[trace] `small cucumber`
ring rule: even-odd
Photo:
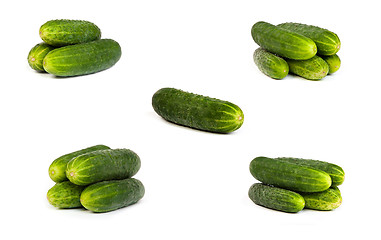
[[[311,193],[301,193],[305,201],[305,208],[317,210],[329,211],[337,208],[341,205],[342,201],[342,199],[340,191],[336,188],[330,188],[326,190],[321,192]]]
[[[43,67],[43,60],[46,55],[52,50],[56,48],[45,43],[40,43],[36,45],[30,50],[30,51],[28,55],[28,63],[31,68],[37,71],[41,72],[45,72],[44,68]]]
[[[286,59],[287,62],[289,66],[289,71],[294,74],[309,80],[320,80],[325,77],[328,73],[329,71],[329,67],[327,63],[322,58],[318,56],[315,56],[307,60],[300,60]]]
[[[49,203],[55,207],[60,208],[77,208],[82,206],[80,202],[80,197],[82,192],[85,187],[76,185],[68,181],[63,181],[65,182],[56,183],[52,188],[48,190],[47,197]]]
[[[128,149],[108,149],[106,150],[102,150],[94,151],[84,154],[78,156],[69,161],[67,165],[66,176],[73,183],[79,185],[88,185],[97,182],[108,180],[117,180],[129,178],[136,174],[140,168],[141,164],[139,156],[134,152]]]
[[[304,36],[276,26],[266,22],[261,21],[254,24],[251,30],[251,33],[254,40],[258,45],[271,52],[276,54],[287,58],[299,60],[303,60],[311,58],[316,54],[317,50],[316,44],[311,39]]]
[[[85,188],[80,197],[80,201],[83,206],[87,209],[91,211],[100,213],[107,212],[122,208],[133,204],[139,201],[144,196],[145,192],[144,186],[139,180],[132,178],[121,180],[115,180],[105,181],[93,184]]]
[[[91,147],[90,147],[70,153],[61,156],[53,161],[49,167],[49,175],[51,179],[55,182],[61,182],[69,180],[66,176],[66,172],[67,164],[70,160],[82,154],[98,150],[111,149],[107,146],[103,145],[96,145]]]
[[[101,38],[101,32],[99,28],[94,24],[88,21],[78,20],[72,20],[62,19],[60,20],[52,20],[47,22],[40,27],[39,34],[43,41],[50,45],[59,47],[74,44],[90,42]]]
[[[287,62],[282,58],[275,55],[262,48],[257,48],[254,53],[253,55],[254,61],[260,71],[266,75],[272,78],[277,79],[282,79],[288,75],[289,69]]]
[[[257,157],[251,161],[250,166],[250,171],[254,178],[255,178],[263,183],[290,190],[300,192],[318,192],[323,191],[327,189],[331,186],[331,177],[326,173],[322,171],[292,163],[278,159],[263,157]]]
[[[155,93],[152,98],[152,105],[155,112],[166,120],[177,124],[201,130],[219,133],[227,133],[232,132],[240,128],[244,120],[244,116],[242,110],[236,105],[230,102],[195,94],[172,88],[162,88]]]
[[[248,193],[249,197],[255,204],[269,208],[285,212],[291,213],[295,213],[301,211],[305,205],[305,201],[303,197],[299,194],[295,192],[288,190],[276,187],[270,186],[260,183],[254,183],[250,188]]]
[[[327,63],[329,67],[329,73],[327,74],[332,74],[339,70],[339,69],[341,65],[341,61],[338,55],[336,54],[329,56],[321,56],[323,60],[325,60]]]

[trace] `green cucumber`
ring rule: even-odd
[[[180,125],[211,132],[222,133],[227,133],[232,132],[240,128],[244,120],[244,116],[242,110],[236,105],[230,102],[195,94],[172,88],[162,88],[155,93],[152,98],[152,105],[155,112],[166,120]]]
[[[69,180],[66,176],[66,172],[67,164],[73,158],[86,153],[98,150],[111,149],[107,146],[103,145],[97,145],[90,147],[66,154],[54,160],[49,167],[49,175],[51,179],[55,182],[61,182]]]
[[[334,33],[326,29],[315,26],[298,23],[287,22],[289,23],[283,23],[276,26],[305,36],[313,40],[317,47],[317,54],[322,55],[332,55],[338,52],[341,46],[340,38]]]
[[[74,158],[68,162],[66,172],[67,178],[73,183],[79,185],[88,185],[97,182],[108,180],[117,180],[129,178],[136,174],[140,168],[141,164],[139,156],[134,152],[128,149],[109,149],[105,150],[99,150],[80,155]]]
[[[276,79],[282,79],[288,75],[289,69],[287,62],[282,58],[273,54],[262,48],[257,48],[259,49],[256,49],[253,55],[254,61],[257,66],[261,72],[270,77]]]
[[[60,208],[77,208],[82,206],[80,202],[80,197],[82,192],[85,187],[76,185],[68,181],[63,181],[65,182],[56,183],[52,188],[48,190],[47,197],[49,203],[55,207]]]
[[[69,45],[90,42],[101,38],[101,32],[99,28],[94,24],[88,21],[78,20],[73,20],[61,19],[59,20],[52,20],[47,22],[40,27],[39,34],[43,41],[50,45],[59,47]]]
[[[341,65],[341,61],[338,55],[336,54],[329,56],[321,56],[322,59],[326,61],[329,67],[329,73],[327,74],[332,74],[339,70],[339,69]]]
[[[298,193],[288,190],[276,187],[270,186],[260,183],[255,183],[250,187],[248,195],[251,200],[256,204],[262,206],[272,209],[290,213],[295,213],[301,211],[305,205],[305,201],[303,197]]]
[[[294,191],[303,192],[318,192],[323,191],[327,189],[331,186],[331,177],[326,173],[322,171],[292,163],[278,159],[263,157],[256,157],[251,161],[250,166],[250,171],[254,178],[262,182],[263,183],[290,190]]]
[[[101,71],[109,68],[118,62],[121,56],[121,50],[120,46],[116,41],[109,39],[102,39],[91,42],[73,45],[71,45],[55,49],[48,53],[43,60],[43,66],[46,72],[54,75],[63,77],[83,75],[89,74]]]
[[[276,54],[287,58],[299,60],[303,60],[311,58],[315,55],[317,51],[316,44],[310,39],[300,34],[296,33],[290,31],[276,26],[266,22],[261,21],[254,24],[251,30],[251,32],[253,39],[258,45],[271,52]]]
[[[305,208],[317,210],[327,211],[332,210],[337,208],[341,205],[342,201],[342,197],[340,191],[336,188],[330,188],[326,190],[321,192],[311,193],[301,193],[305,201]]]
[[[93,184],[85,188],[80,197],[80,201],[83,206],[87,209],[91,211],[100,213],[105,212],[111,211],[125,207],[133,204],[139,201],[145,195],[145,190],[143,184],[139,180],[132,178],[121,180],[115,180],[105,181]]]
[[[330,186],[336,186],[340,185],[344,182],[345,176],[344,170],[339,166],[331,163],[317,160],[306,159],[296,158],[287,158],[283,157],[281,158],[277,158],[277,159],[291,163],[307,167],[312,168],[323,171],[330,175],[332,181],[332,185]]]
[[[52,50],[56,48],[45,43],[40,43],[36,45],[30,50],[30,51],[28,55],[28,63],[31,68],[37,71],[41,72],[45,72],[44,68],[43,67],[43,60],[46,55]]]
[[[309,80],[320,80],[325,77],[328,73],[329,71],[329,67],[327,63],[320,57],[316,55],[316,56],[313,57],[307,60],[300,60],[286,59],[287,62],[289,66],[289,71],[294,74]]]

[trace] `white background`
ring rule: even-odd
[[[381,118],[379,114],[381,97],[379,30],[380,16],[377,1],[347,1],[344,5],[338,1],[209,1],[205,0],[181,1],[177,0],[105,1],[34,1],[8,1],[2,4],[0,17],[1,31],[0,79],[1,207],[1,238],[14,239],[114,239],[273,239],[281,237],[288,239],[309,239],[361,237],[365,239],[379,239],[379,190]],[[46,193],[54,184],[48,176],[48,167],[53,160],[61,155],[97,144],[104,144],[114,148],[128,148],[138,153],[142,161],[142,168],[136,176],[146,186],[146,195],[138,204],[109,213],[95,214],[85,210],[57,210],[46,201]],[[316,159],[336,163],[346,171],[346,182],[340,187],[344,201],[338,209],[328,212],[305,210],[295,214],[282,213],[257,206],[247,196],[248,188],[256,181],[249,173],[249,163],[253,158],[261,155],[271,157],[287,156]],[[338,72],[318,82],[291,76],[279,81],[268,78],[257,69],[252,60],[252,54],[257,47],[250,35],[251,26],[258,21],[265,21],[275,24],[291,21],[326,27],[340,36],[342,47],[338,54],[343,62]],[[119,42],[122,48],[122,58],[113,68],[96,74],[70,78],[59,78],[35,72],[27,65],[27,54],[32,47],[41,41],[38,34],[39,27],[48,20],[61,18],[89,20],[100,26],[104,38],[111,38]],[[170,124],[159,117],[151,108],[151,96],[161,87],[172,87],[233,102],[242,108],[246,117],[243,126],[234,133],[225,135],[208,133]]]

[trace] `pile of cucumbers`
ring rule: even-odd
[[[344,182],[345,174],[343,170],[340,166],[327,162],[317,160],[294,158],[270,158],[261,156],[253,159],[250,163],[250,171],[253,177],[262,183],[254,183],[250,188],[248,193],[249,197],[255,204],[276,210],[292,213],[298,212],[305,208],[317,210],[332,210],[338,208],[342,202],[341,192],[337,186],[341,185]]]
[[[111,149],[107,146],[103,145],[97,145],[63,155],[52,162],[49,168],[49,176],[56,183],[52,188],[48,190],[47,197],[50,204],[58,208],[76,208],[83,207],[90,211],[99,213],[112,211],[124,207],[131,205],[139,201],[145,195],[145,189],[142,183],[138,179],[132,178],[140,169],[141,163],[139,156],[134,152],[128,149]]]
[[[98,26],[88,21],[78,20],[70,20],[63,19],[59,20],[52,20],[47,22],[40,27],[39,34],[43,42],[36,45],[31,49],[28,55],[28,62],[31,68],[40,72],[47,72],[56,76],[62,77],[66,77],[84,75],[98,72],[109,68],[118,62],[121,56],[121,48],[117,41],[110,39],[101,39],[101,32]]]
[[[273,25],[263,21],[255,23],[252,27],[251,34],[253,39],[260,47],[256,49],[253,55],[254,61],[261,72],[274,79],[282,79],[287,76],[289,72],[309,80],[320,80],[329,74],[336,72],[340,67],[341,61],[337,53],[340,50],[341,44],[339,37],[334,33],[326,29],[315,26],[298,23],[294,23],[288,22],[277,25]]]

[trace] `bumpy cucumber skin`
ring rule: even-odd
[[[100,150],[80,155],[70,160],[67,165],[66,176],[73,183],[79,185],[87,185],[98,182],[108,180],[117,180],[129,178],[136,174],[140,168],[141,164],[139,156],[134,152],[128,149],[109,149],[107,150]]]
[[[338,52],[341,46],[341,42],[338,36],[334,33],[326,29],[315,26],[298,23],[287,22],[289,23],[284,23],[277,25],[277,26],[299,34],[301,34],[313,40],[317,47],[317,54],[322,55],[332,55]]]
[[[121,47],[117,42],[111,39],[102,39],[91,42],[73,45],[63,47],[53,50],[46,55],[43,62],[43,66],[45,71],[56,76],[64,77],[84,75],[98,72],[109,68],[118,62],[121,56]]]
[[[244,115],[241,109],[236,105],[230,102],[195,94],[172,88],[162,88],[155,93],[152,98],[152,105],[155,112],[166,120],[177,124],[201,130],[218,133],[227,133],[232,132],[238,129],[242,126],[244,119]]]
[[[82,206],[80,202],[80,198],[81,194],[85,187],[76,185],[68,181],[63,181],[65,182],[56,183],[52,188],[48,190],[47,197],[49,203],[55,207],[60,208],[77,208]]]
[[[322,171],[291,163],[277,159],[264,157],[256,157],[251,161],[250,166],[250,171],[254,178],[258,180],[263,183],[286,189],[293,191],[302,192],[318,192],[323,191],[327,189],[331,186],[331,177],[326,173]]]
[[[332,74],[339,70],[339,69],[341,65],[341,60],[337,54],[333,54],[335,55],[327,56],[321,56],[322,59],[326,61],[329,67],[329,73],[327,74]]]
[[[132,178],[121,180],[115,180],[105,181],[93,184],[85,188],[80,197],[80,201],[83,206],[87,209],[94,212],[100,213],[112,211],[124,207],[134,204],[144,197],[145,191],[143,184],[139,180]]]
[[[45,72],[44,68],[43,67],[43,60],[46,55],[56,47],[54,47],[49,45],[45,43],[40,43],[36,45],[30,50],[30,51],[28,55],[28,63],[31,68],[37,71],[41,72]]]
[[[292,213],[296,213],[302,210],[305,205],[305,201],[303,197],[298,193],[288,190],[259,183],[254,183],[250,188],[248,193],[249,197],[255,204],[269,208],[285,212]]]
[[[55,182],[61,182],[69,180],[66,176],[66,172],[67,164],[73,158],[86,153],[98,150],[100,150],[111,149],[107,146],[103,145],[96,145],[91,147],[90,147],[66,154],[54,160],[49,167],[49,175],[51,179]]]
[[[316,55],[316,56],[313,57],[307,60],[300,60],[286,59],[287,62],[289,66],[289,71],[294,74],[309,80],[320,80],[326,76],[328,76],[327,75],[329,71],[329,67],[327,63],[320,57]]]
[[[341,185],[344,181],[345,177],[345,173],[343,169],[339,166],[338,165],[327,162],[316,160],[307,159],[295,158],[289,158],[283,157],[281,158],[277,158],[277,159],[299,165],[312,168],[323,171],[330,175],[332,182],[331,187]]]
[[[305,201],[305,208],[316,210],[327,211],[333,210],[339,207],[342,203],[342,197],[340,192],[337,187],[335,190],[334,188],[330,188],[326,190],[321,192],[311,193],[300,193],[303,197]]]
[[[82,43],[90,42],[101,38],[101,32],[99,28],[94,24],[88,21],[78,20],[73,20],[62,19],[58,20],[52,20],[47,22],[40,27],[39,33],[42,40],[48,44],[54,46],[58,47]]]
[[[280,56],[292,59],[301,60],[312,58],[316,54],[317,50],[316,44],[310,39],[304,36],[276,26],[266,22],[261,21],[254,24],[251,30],[252,37],[257,44],[267,50]]]
[[[282,79],[288,75],[289,69],[287,62],[282,58],[275,55],[262,48],[257,48],[254,53],[253,56],[254,61],[260,71],[266,75],[274,79]]]

